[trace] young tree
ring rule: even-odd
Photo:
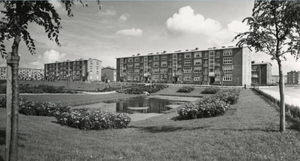
[[[17,160],[18,134],[18,123],[19,93],[18,89],[19,85],[18,78],[18,69],[20,57],[18,50],[20,41],[24,41],[31,54],[35,54],[35,44],[33,39],[30,35],[28,28],[28,23],[34,23],[43,27],[49,39],[55,41],[58,46],[60,46],[59,40],[58,38],[59,32],[62,27],[60,23],[61,18],[51,3],[47,0],[39,1],[22,1],[0,0],[3,5],[3,10],[1,10],[2,17],[0,21],[0,50],[2,57],[7,59],[7,90],[6,94],[7,100],[7,116],[6,139],[6,161]],[[71,9],[74,4],[74,0],[61,0],[60,2],[64,5],[69,17],[73,16]],[[12,40],[11,52],[7,52],[3,41],[9,41]],[[78,1],[84,6],[88,6],[80,0]]]
[[[285,131],[285,105],[284,88],[284,84],[282,66],[282,61],[286,60],[286,54],[290,54],[294,56],[297,60],[300,55],[300,39],[299,35],[300,31],[300,1],[279,0],[255,0],[254,5],[252,16],[244,19],[250,27],[250,30],[247,32],[238,34],[233,40],[239,39],[237,46],[242,46],[246,45],[250,48],[254,48],[256,52],[262,52],[270,55],[272,60],[276,60],[278,65],[279,73],[280,110],[280,130],[281,132]]]

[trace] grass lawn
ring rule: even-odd
[[[186,96],[195,97],[209,96],[209,94],[203,94],[199,93],[203,90],[204,90],[204,87],[195,87],[194,90],[189,93],[185,93],[177,92],[178,89],[182,87],[169,86],[171,87],[167,88],[166,88],[154,94],[157,95],[168,95],[177,96],[181,96],[188,97]]]
[[[284,133],[278,132],[279,122],[278,112],[273,105],[270,105],[251,90],[243,90],[240,95],[240,99],[225,115],[217,117],[182,121],[175,121],[173,118],[178,114],[174,112],[150,118],[146,120],[131,123],[130,128],[99,131],[81,131],[77,129],[62,126],[56,123],[54,117],[41,117],[20,115],[19,122],[19,160],[26,161],[57,161],[63,160],[67,161],[104,160],[134,160],[138,161],[145,160],[211,160],[287,160],[295,161],[300,159],[300,140],[299,123],[297,131],[292,121],[287,123],[288,130]],[[5,125],[6,121],[5,114],[5,109],[0,109],[0,160],[4,158],[5,140]]]

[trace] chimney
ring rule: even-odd
[[[195,50],[198,50],[198,47],[196,47]]]
[[[222,48],[227,48],[224,46],[222,46]]]
[[[213,49],[216,49],[216,47],[213,47]]]

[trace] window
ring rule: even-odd
[[[128,58],[128,62],[133,62],[133,58]]]
[[[201,73],[201,69],[202,71],[201,67],[194,67],[194,73]]]
[[[153,71],[153,74],[159,74],[160,73],[158,68],[155,68],[151,71]]]
[[[192,80],[197,81],[201,81],[201,77],[199,76],[194,76],[194,79]]]
[[[141,60],[139,58],[135,58],[135,62],[139,62]]]
[[[191,66],[191,60],[185,60],[184,62],[184,66]]]
[[[194,54],[194,58],[201,58],[202,57],[202,53],[200,52],[195,52]]]
[[[217,51],[215,56],[216,58],[220,58],[220,53],[221,52]]]
[[[204,54],[204,58],[208,58],[208,52],[205,52]]]
[[[192,72],[192,68],[183,68],[183,72],[186,73],[191,73]]]
[[[184,76],[183,79],[185,81],[191,81],[191,79],[192,81],[191,76]]]
[[[135,74],[139,74],[139,69],[135,69],[134,72]]]
[[[159,62],[154,62],[153,65],[153,67],[159,67]]]
[[[163,55],[162,57],[161,55],[161,60],[167,60],[168,59],[167,55]]]
[[[185,53],[184,56],[184,58],[191,58],[191,53]]]
[[[164,69],[160,69],[160,73],[167,73],[168,71],[168,69],[166,68],[162,68]]]
[[[159,56],[154,56],[154,60],[157,61],[159,60]]]
[[[228,49],[226,50],[223,51],[223,56],[232,56],[232,49]]]
[[[232,57],[226,57],[224,58],[223,59],[223,64],[232,64],[233,62],[233,61]]]
[[[153,79],[156,80],[160,79],[159,78],[159,75],[153,75]]]
[[[220,76],[216,76],[215,79],[215,81],[220,81]]]
[[[208,76],[204,76],[204,81],[207,81],[208,80]]]
[[[120,62],[123,63],[123,59],[120,59]]]
[[[167,61],[162,61],[161,63],[161,67],[167,67]]]
[[[224,72],[226,73],[234,71],[233,70],[233,66],[231,65],[226,65],[228,66],[224,66],[222,67]]]
[[[133,65],[131,64],[126,66],[129,68],[133,68]]]
[[[139,68],[140,64],[138,63],[136,63],[134,64],[135,68]]]
[[[225,74],[223,78],[223,81],[232,81],[232,74]]]
[[[202,63],[202,59],[195,59],[194,61],[194,65],[201,65]]]

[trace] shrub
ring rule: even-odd
[[[182,87],[177,90],[177,92],[188,93],[189,93],[194,90],[194,88],[190,86],[184,86]]]
[[[43,116],[55,116],[68,111],[70,107],[55,103],[51,102],[46,102],[38,101],[28,100],[24,98],[20,97],[19,100],[19,113],[26,115]],[[6,98],[2,98],[0,105],[1,108],[6,108]]]
[[[218,87],[207,87],[202,91],[200,92],[203,94],[216,94],[219,90],[220,92],[220,88]]]
[[[193,119],[207,117],[214,117],[219,115],[223,115],[230,105],[223,101],[218,99],[209,98],[205,98],[203,99],[202,99],[195,104],[190,103],[186,104],[185,105],[185,106],[178,111],[179,117],[181,119]]]
[[[143,94],[145,91],[149,93],[154,93],[159,91],[163,89],[169,87],[166,85],[147,85],[147,86],[143,84],[139,84],[134,87],[128,89],[118,90],[117,92],[121,93],[130,94]]]
[[[122,128],[126,128],[130,122],[132,120],[127,115],[120,113],[112,113],[99,111],[95,111],[86,109],[76,109],[71,111],[62,113],[61,114],[56,116],[57,122],[63,125],[64,125],[85,130],[102,130],[107,129]]]
[[[230,104],[234,104],[238,102],[237,101],[239,97],[240,89],[226,89],[224,90],[220,90],[215,96],[211,96],[216,98],[214,99],[219,99],[225,102]]]
[[[102,89],[100,88],[97,89],[98,92],[106,92],[118,90],[121,88],[118,87],[106,87]]]

